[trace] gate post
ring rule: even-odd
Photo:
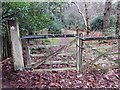
[[[77,64],[76,62],[77,66],[77,71],[80,71],[80,66],[79,68],[80,64],[79,66],[80,62],[80,58],[79,49],[79,41],[80,43],[79,36],[79,32],[77,28],[76,35],[77,35],[76,40],[77,38],[76,47],[76,54]]]
[[[82,64],[83,60],[82,60],[83,48],[83,40],[79,38],[79,69],[81,69]],[[81,34],[80,32],[79,37],[81,37],[82,39],[83,35],[82,32]]]
[[[14,63],[14,69],[17,70],[23,70],[24,68],[23,56],[22,51],[22,46],[20,37],[19,33],[19,29],[18,22],[15,21],[15,19],[9,19],[8,22],[8,27],[10,34],[10,38],[12,45],[12,55]]]
[[[80,71],[80,69],[82,65],[82,52],[83,44],[83,40],[79,38],[83,36],[82,33],[79,34],[77,29],[77,40],[76,47],[77,51],[76,49],[77,62],[77,71]]]
[[[25,54],[26,58],[25,56],[27,62],[26,63],[26,68],[30,68],[31,64],[30,49],[29,44],[28,45],[29,40],[27,39],[25,39],[23,40],[24,44],[23,42],[25,49]]]

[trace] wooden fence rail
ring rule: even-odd
[[[83,54],[82,56],[83,51],[82,53],[83,47],[83,45],[84,41],[88,41],[101,40],[109,40],[116,39],[120,39],[120,36],[109,36],[95,37],[83,37],[81,33],[80,35],[77,30],[77,33],[75,34],[56,34],[42,35],[38,35],[28,36],[24,36],[20,39],[27,40],[25,41],[32,39],[38,39],[53,38],[68,38],[72,37],[76,38],[77,41],[76,46],[76,54],[77,58],[76,65],[76,70],[79,71],[80,71],[80,69],[82,65],[82,58]],[[35,46],[37,45],[28,46],[31,48],[46,47],[44,48],[49,47],[51,46],[48,45],[44,46],[46,45],[39,45]],[[42,63],[44,63],[42,62],[38,62],[31,67],[34,68],[35,68]],[[36,56],[37,55],[38,57],[38,54],[33,54],[33,57],[35,55]],[[55,52],[52,56],[57,54]],[[32,56],[32,54],[30,55],[28,55],[28,57]],[[48,61],[48,58],[44,61],[45,62],[46,61]],[[27,60],[30,61],[32,60]],[[40,54],[39,56],[41,56]],[[51,57],[51,55],[49,56]],[[29,63],[30,65],[30,62]]]
[[[71,37],[75,37],[77,35],[73,34],[51,34],[47,35],[34,35],[28,36],[24,36],[20,39],[39,39],[52,38],[63,38],[67,37],[67,38]]]
[[[82,40],[85,41],[98,40],[109,40],[116,39],[120,39],[120,36],[104,36],[102,37],[83,37]]]
[[[23,39],[39,39],[52,38],[68,38],[75,37],[83,40],[84,41],[98,40],[107,40],[116,39],[120,39],[120,35],[118,36],[108,36],[94,37],[80,37],[79,35],[73,34],[51,34],[47,35],[38,35],[24,36],[20,38]]]
[[[50,60],[48,59],[50,59],[54,56],[58,55],[62,50],[62,49],[66,49],[66,48],[71,46],[73,43],[77,41],[76,46],[77,60],[76,60],[77,62],[76,69],[79,71],[82,64],[82,56],[83,42],[86,41],[103,40],[107,40],[118,39],[118,44],[120,41],[119,42],[120,38],[120,36],[119,35],[115,36],[110,36],[94,37],[86,37],[80,36],[82,35],[78,33],[78,29],[77,31],[76,29],[77,33],[75,34],[56,34],[42,35],[38,35],[24,36],[20,37],[19,32],[19,26],[17,22],[13,19],[9,19],[11,20],[8,20],[8,26],[9,36],[8,34],[10,41],[10,42],[12,46],[12,50],[11,51],[11,47],[9,48],[10,52],[12,51],[12,54],[14,62],[14,66],[15,70],[24,70],[24,63],[23,58],[22,47],[21,40],[25,41],[27,43],[23,43],[26,44],[27,58],[28,61],[27,62],[28,67],[30,64],[31,68],[35,68],[40,65],[44,63],[47,63],[45,62]],[[31,66],[30,53],[30,48],[28,42],[28,40],[33,39],[38,39],[53,38],[70,38],[72,37],[76,38],[68,44],[61,47],[55,52],[51,53],[51,55],[48,55],[45,60],[41,62],[37,62],[37,63]],[[120,49],[120,45],[118,45],[118,49]],[[67,67],[66,71],[68,69]],[[73,69],[75,69],[74,67]],[[6,40],[7,42],[7,39]],[[3,45],[4,47],[4,44]]]

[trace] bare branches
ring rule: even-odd
[[[79,5],[75,2],[70,2],[72,3],[76,6],[79,13],[82,17],[84,21],[86,28],[87,31],[87,24],[85,16],[81,10],[80,11]]]

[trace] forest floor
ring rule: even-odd
[[[6,58],[8,59],[2,61],[2,87],[5,88],[38,88],[42,89],[49,88],[56,88],[58,89],[62,88],[66,89],[67,88],[114,88],[119,89],[120,87],[120,68],[117,68],[113,66],[112,67],[112,63],[105,63],[104,58],[105,60],[105,57],[98,60],[101,64],[98,65],[100,65],[104,67],[100,68],[97,66],[98,64],[93,64],[96,65],[96,66],[92,68],[91,67],[87,68],[87,70],[84,69],[82,72],[78,72],[75,70],[57,71],[41,71],[43,72],[37,71],[26,70],[22,71],[14,71],[13,62],[14,61],[10,58]],[[69,64],[66,64],[57,66],[53,65],[54,66],[44,65],[44,64],[40,66],[40,68],[44,68],[65,67],[69,67]],[[93,57],[94,57],[94,53],[93,55],[89,50],[85,50],[84,53],[84,55],[89,55]],[[84,62],[89,62],[93,59],[88,59],[84,58]],[[116,55],[114,56],[110,56],[115,60],[117,60],[117,58],[119,59]],[[114,47],[113,52],[115,49],[115,53],[117,48],[116,47],[116,50]],[[100,46],[104,46],[106,45],[102,45]],[[68,59],[67,57],[66,59]],[[110,64],[111,66],[109,66]],[[53,61],[53,58],[52,59]]]
[[[78,72],[75,70],[56,71],[41,71],[43,72],[30,70],[18,71],[14,71],[13,62],[12,58],[8,58],[2,61],[2,88],[37,88],[41,89],[50,88],[54,88],[61,89],[61,88],[65,89],[69,88],[74,89],[81,88],[108,88],[110,89],[115,88],[119,90],[120,88],[120,69],[118,64],[118,67],[112,66],[113,63],[107,62],[108,63],[104,63],[108,60],[104,60],[108,57],[101,57],[98,61],[99,65],[100,67],[99,66],[98,68],[98,64],[93,64],[96,65],[96,66],[92,68],[90,67],[85,70],[85,69],[82,71]],[[90,48],[83,50],[83,58],[84,62],[90,62],[90,61],[95,59],[96,50],[95,53],[94,51],[96,47],[98,51],[107,52],[106,48],[108,48],[108,44],[111,48],[113,45],[114,44],[110,44],[110,46],[108,43],[104,44],[98,44],[102,42],[97,42],[97,44],[92,44],[92,45],[94,48],[93,52]],[[69,43],[69,42],[74,39],[66,39],[64,38],[59,40],[59,44],[61,45]],[[39,66],[43,68],[45,67],[50,68],[55,66],[56,67],[69,67],[69,64],[63,64],[65,65],[60,65],[56,66],[54,65],[52,66],[44,65]],[[118,54],[113,56],[112,55],[108,58],[112,58],[113,60],[117,60],[119,59]],[[115,48],[111,50],[113,51],[108,51],[111,53],[120,53],[116,50],[119,48]],[[72,50],[74,48],[70,47],[68,50]],[[87,54],[89,58],[85,58],[85,57]],[[91,46],[91,44],[90,42],[86,42],[86,43],[90,43]],[[55,51],[54,49],[53,47],[53,51]],[[101,68],[100,68],[101,66],[103,67]],[[66,33],[68,32],[63,32]],[[97,55],[99,56],[98,53]],[[66,51],[68,52],[70,51]],[[91,60],[90,58],[91,56]],[[35,59],[34,57],[33,59]],[[68,59],[67,57],[66,59]]]
[[[5,88],[38,88],[42,89],[47,88],[66,88],[114,88],[119,89],[120,87],[120,69],[116,68],[112,69],[109,69],[109,71],[105,72],[102,70],[90,70],[86,72],[78,72],[74,70],[60,71],[54,71],[40,72],[27,70],[23,71],[14,71],[13,63],[11,58],[8,58],[2,62],[2,87]]]

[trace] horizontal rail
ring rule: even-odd
[[[56,47],[60,47],[64,45],[33,45],[29,46],[31,48],[29,49],[36,48],[45,48]]]
[[[97,40],[105,40],[116,39],[120,39],[120,36],[108,36],[94,37],[80,37],[75,35],[77,34],[50,34],[46,35],[34,35],[28,36],[24,36],[20,39],[39,39],[52,38],[63,38],[68,37],[66,38],[74,37],[78,38],[84,41],[88,41]]]
[[[44,57],[48,56],[48,54],[30,54],[31,57]],[[62,53],[60,54],[56,55],[58,56],[68,56],[73,54],[71,53]]]
[[[70,67],[68,68],[57,68],[45,69],[35,69],[32,71],[58,71],[71,70],[76,70],[76,67]]]
[[[24,36],[20,39],[38,39],[51,38],[60,38],[71,37],[75,37],[77,35],[75,34],[50,34],[46,35],[32,35],[28,36]]]
[[[104,36],[102,37],[83,37],[82,40],[85,41],[100,40],[107,40],[116,39],[120,39],[120,36]],[[80,38],[81,38],[81,37],[80,36]]]
[[[77,61],[50,61],[43,63],[46,64],[53,64],[51,65],[56,64],[74,64],[75,66],[76,62]],[[35,64],[37,62],[33,62],[30,64]]]

